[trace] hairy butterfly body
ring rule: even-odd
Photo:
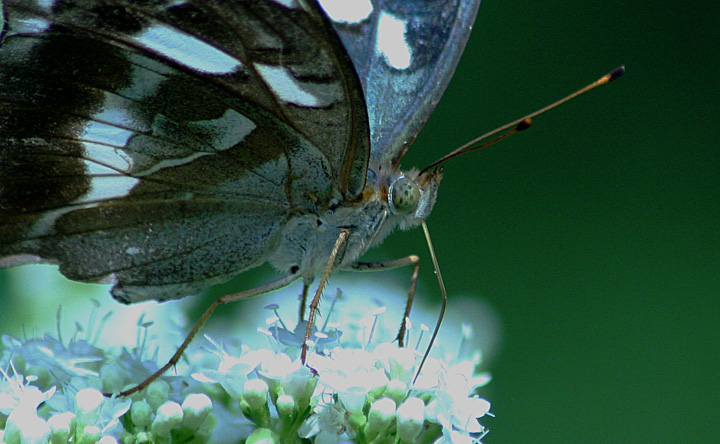
[[[36,262],[56,262],[65,276],[80,281],[112,280],[114,297],[123,302],[175,299],[196,293],[267,261],[283,274],[283,284],[301,278],[307,283],[322,272],[342,230],[350,233],[335,261],[335,268],[346,268],[396,228],[410,228],[422,222],[432,208],[441,174],[397,171],[400,158],[429,115],[448,82],[465,44],[479,1],[421,0],[354,2],[355,9],[325,5],[325,12],[314,0],[198,1],[134,1],[111,0],[53,1],[5,0],[0,58],[0,267]]]

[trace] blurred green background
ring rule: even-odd
[[[479,154],[448,164],[437,207],[428,221],[450,292],[477,294],[496,308],[504,325],[500,354],[490,367],[494,376],[489,395],[497,419],[484,422],[492,428],[487,443],[720,443],[720,145],[720,2],[564,1],[484,0],[463,62],[442,102],[407,160],[420,165],[469,138],[541,106],[620,64],[627,65],[627,76],[537,119],[533,128]]]
[[[484,300],[496,310],[503,325],[501,339],[488,364],[494,379],[483,393],[492,403],[495,417],[483,421],[492,430],[485,443],[720,443],[720,230],[720,86],[720,2],[674,2],[485,0],[463,60],[439,107],[404,160],[403,166],[423,166],[469,139],[542,106],[591,81],[620,64],[628,66],[626,76],[535,120],[533,128],[489,149],[448,163],[437,206],[428,221],[450,296],[467,295]],[[393,235],[372,258],[393,258],[419,252],[424,259],[420,292],[434,298],[436,289],[421,231]],[[35,310],[25,294],[0,298],[3,319],[13,312],[11,332]],[[401,283],[407,281],[407,273],[397,273]],[[39,302],[52,313],[53,303]]]

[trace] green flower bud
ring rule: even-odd
[[[425,404],[418,398],[414,397],[410,397],[398,408],[396,413],[397,423],[397,436],[402,444],[406,444],[414,443],[422,430],[424,421],[424,414]]]
[[[258,379],[247,380],[243,387],[243,398],[241,401],[241,409],[244,415],[260,427],[265,427],[269,425],[270,419],[270,414],[268,402],[268,385],[265,381]]]
[[[101,367],[99,373],[102,384],[102,388],[105,393],[116,393],[122,391],[124,386],[125,374],[122,367],[114,363],[109,363]]]
[[[386,388],[384,395],[391,398],[398,404],[404,401],[407,396],[408,390],[407,384],[400,380],[396,379],[392,379],[387,383]]]
[[[260,410],[264,408],[268,401],[267,397],[269,388],[266,382],[260,379],[251,379],[244,384],[243,391],[243,396],[251,410]]]
[[[69,412],[54,415],[47,421],[50,428],[50,444],[66,444],[69,440],[70,435],[75,431],[76,424],[75,415]]]
[[[364,430],[366,438],[370,441],[387,429],[391,422],[394,418],[396,409],[396,404],[391,398],[382,398],[372,403],[369,411],[367,423]]]
[[[135,444],[143,444],[150,443],[152,439],[152,437],[150,433],[144,432],[138,432],[136,436],[136,440],[132,443]]]
[[[150,405],[146,402],[141,400],[133,403],[130,409],[130,413],[132,422],[138,429],[144,430],[148,428],[152,422],[153,416],[153,411]]]
[[[295,412],[295,408],[296,406],[293,397],[288,395],[280,395],[276,402],[276,407],[281,418],[287,420],[291,418]]]
[[[253,431],[247,439],[246,444],[281,444],[280,437],[277,433],[269,429],[265,428],[258,428]]]
[[[163,380],[157,379],[148,386],[146,390],[146,401],[149,403],[153,410],[157,410],[160,406],[167,402],[170,391],[170,387],[168,383]]]
[[[117,440],[114,437],[110,436],[103,436],[98,442],[97,444],[118,444]]]
[[[201,426],[212,409],[212,401],[206,394],[190,394],[184,401],[182,405],[183,417],[182,426],[196,431]]]
[[[178,426],[183,421],[183,411],[180,405],[171,401],[169,401],[159,407],[151,426],[151,430],[154,435],[158,437],[165,437],[169,436],[171,430]]]
[[[100,438],[102,434],[102,432],[100,428],[94,425],[89,425],[84,427],[77,442],[80,444],[96,444]]]
[[[79,426],[94,424],[98,417],[100,410],[105,398],[101,392],[92,388],[89,388],[78,391],[75,397],[77,406],[76,413],[76,420]]]

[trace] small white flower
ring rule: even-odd
[[[352,413],[360,412],[363,408],[369,392],[384,387],[388,382],[388,378],[384,370],[375,367],[375,361],[372,354],[364,350],[351,350],[338,348],[332,350],[329,356],[311,355],[309,365],[317,371],[320,379],[319,383],[338,394],[339,399],[346,409]]]
[[[9,376],[1,367],[0,369],[3,379],[0,383],[0,413],[7,416],[14,410],[18,408],[26,408],[34,410],[42,403],[51,398],[55,392],[55,386],[44,393],[38,388],[30,384],[32,378],[28,378],[27,385],[23,384],[23,376],[15,372],[13,376]]]
[[[122,416],[129,411],[132,404],[132,399],[113,397],[111,398],[105,398],[101,407],[98,419],[98,424],[102,426],[103,433],[106,433],[110,430],[116,427],[119,427],[119,421]]]
[[[12,411],[7,419],[4,438],[6,443],[39,444],[46,444],[51,431],[50,427],[47,422],[38,416],[36,409],[28,406],[21,406]]]
[[[315,437],[314,444],[336,444],[340,442],[340,438],[347,431],[348,427],[345,417],[345,410],[335,405],[331,405],[321,408],[320,412],[312,415],[304,422],[298,431],[298,435],[303,438],[308,438]]]
[[[221,357],[217,370],[209,369],[204,369],[200,372],[193,374],[192,377],[201,382],[220,383],[227,393],[234,399],[241,399],[243,388],[248,379],[248,374],[256,368],[260,361],[261,355],[252,352],[246,353],[239,357],[233,356],[222,350],[218,350],[217,354]]]
[[[441,375],[440,382],[440,390],[437,394],[438,402],[446,405],[442,410],[446,412],[454,426],[472,433],[481,433],[484,429],[477,420],[488,412],[490,408],[490,403],[483,399],[478,398],[471,395],[475,388],[475,382],[485,380],[473,377],[471,369],[461,365],[455,365],[445,374]]]
[[[375,348],[373,355],[377,361],[377,365],[380,365],[385,371],[390,379],[397,379],[403,381],[407,384],[411,383],[415,371],[416,363],[416,355],[414,350],[407,348],[400,348],[394,343],[382,343]]]
[[[443,436],[437,440],[432,444],[478,444],[481,442],[479,440],[471,437],[466,433],[444,429]]]
[[[51,378],[58,386],[67,384],[74,377],[80,376],[84,377],[96,375],[96,372],[90,369],[93,363],[101,361],[103,357],[103,351],[84,340],[71,340],[67,347],[60,341],[47,335],[42,338],[36,338],[23,341],[8,335],[3,335],[3,360],[13,359],[24,363],[22,372],[37,375],[43,382]]]
[[[275,353],[269,350],[257,350],[257,354],[259,358],[259,364],[258,373],[266,378],[274,380],[283,380],[293,373],[304,367],[302,362],[298,359],[293,360],[286,353]]]
[[[267,382],[271,394],[275,397],[284,394],[288,395],[292,397],[298,409],[302,410],[310,405],[311,398],[316,385],[317,381],[312,372],[309,368],[303,365],[300,359],[293,360],[287,355],[283,353],[274,353],[267,350],[263,350],[264,353],[258,368],[258,373]]]

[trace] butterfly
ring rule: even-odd
[[[58,263],[60,272],[74,281],[112,282],[111,296],[124,303],[176,299],[197,293],[258,265],[270,263],[283,277],[261,289],[273,289],[301,279],[307,287],[334,255],[333,269],[353,268],[360,256],[395,230],[417,227],[432,210],[441,176],[439,169],[400,171],[399,161],[437,103],[461,55],[477,11],[479,0],[324,1],[306,0],[54,0],[5,0],[0,50],[0,268],[39,262]],[[332,252],[343,233],[348,235],[340,249]]]

